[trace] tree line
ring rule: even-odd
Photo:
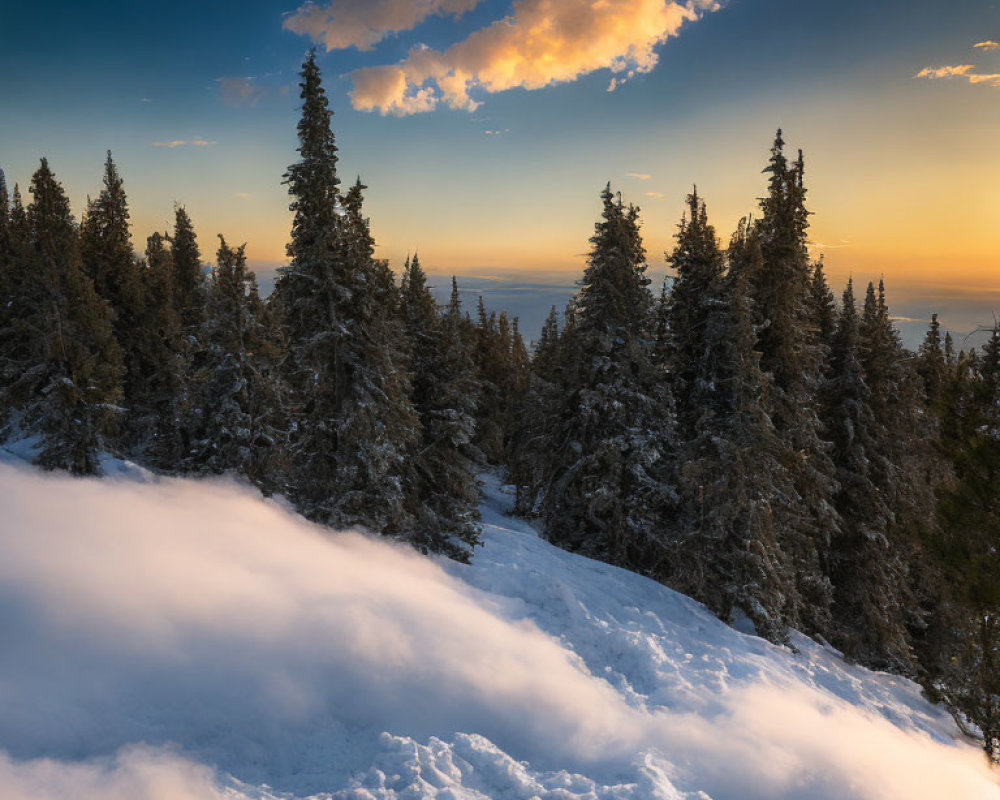
[[[809,258],[804,158],[789,159],[779,130],[766,167],[767,189],[756,216],[743,220],[724,247],[709,221],[706,203],[694,190],[667,259],[674,274],[656,295],[650,288],[638,210],[607,187],[579,289],[561,316],[554,307],[531,352],[507,313],[463,311],[454,278],[449,303],[436,305],[418,256],[408,259],[398,283],[387,261],[376,257],[360,179],[345,190],[340,181],[332,115],[313,55],[302,67],[298,160],[285,175],[294,215],[287,260],[268,299],[261,298],[244,252],[220,237],[214,267],[206,270],[193,222],[179,205],[172,231],[150,235],[142,257],[133,252],[125,185],[109,152],[101,190],[78,223],[46,159],[32,177],[29,204],[0,177],[0,416],[5,439],[30,438],[41,467],[98,474],[102,452],[118,454],[168,474],[240,473],[267,493],[282,493],[309,519],[337,527],[357,525],[466,562],[479,540],[477,471],[487,464],[504,466],[516,490],[516,512],[536,519],[552,543],[651,576],[700,600],[722,618],[784,643],[791,627],[828,641],[857,662],[911,676],[982,731],[987,752],[1000,757],[1000,327],[995,325],[984,348],[958,352],[935,316],[918,353],[905,349],[892,323],[883,282],[858,292],[850,280],[837,301],[822,268]]]

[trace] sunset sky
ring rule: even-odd
[[[24,189],[40,156],[47,156],[80,214],[87,195],[98,192],[105,149],[111,149],[127,183],[138,249],[151,231],[168,226],[175,201],[187,205],[208,258],[217,232],[243,242],[262,279],[283,260],[290,219],[281,174],[296,157],[297,71],[306,49],[315,43],[334,111],[343,180],[362,175],[380,255],[397,267],[416,248],[429,272],[501,279],[514,291],[533,283],[568,287],[581,270],[605,181],[641,206],[650,266],[661,274],[686,192],[696,182],[723,241],[763,191],[762,169],[776,128],[781,126],[791,147],[805,150],[814,253],[824,255],[837,292],[849,273],[864,281],[884,273],[895,314],[924,321],[933,309],[957,332],[991,322],[1000,293],[1000,7],[984,0],[729,0],[339,0],[298,7],[292,2],[89,1],[0,2],[0,167]]]

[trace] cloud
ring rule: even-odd
[[[220,99],[225,103],[232,106],[254,106],[266,93],[265,89],[257,85],[255,77],[223,77],[217,79]]]
[[[457,17],[477,6],[482,0],[335,0],[324,6],[309,1],[287,17],[282,24],[284,28],[295,33],[308,36],[318,44],[323,44],[328,51],[353,47],[359,50],[367,50],[390,34],[411,29],[432,15],[453,15]]]
[[[1000,73],[977,73],[972,71],[976,69],[975,65],[963,64],[923,69],[914,76],[918,78],[936,79],[959,78],[964,78],[972,84],[986,84],[992,86],[1000,87]]]
[[[219,142],[212,140],[208,140],[200,138],[189,140],[156,141],[151,144],[155,147],[164,147],[172,149],[189,146],[202,147],[215,146]]]
[[[615,86],[639,73],[650,72],[658,62],[656,47],[679,33],[683,25],[721,7],[719,0],[551,0],[515,0],[511,14],[477,31],[443,51],[422,47],[413,49],[400,64],[367,67],[351,73],[354,85],[350,95],[355,109],[401,116],[434,110],[444,103],[448,108],[473,111],[481,104],[471,93],[494,93],[516,88],[531,90],[576,80],[583,75],[602,69],[611,70]]]
[[[973,45],[974,48],[990,51],[1000,49],[1000,42],[992,40],[988,40],[980,42]]]
[[[243,199],[251,197],[251,193],[243,192],[238,192],[233,195],[237,198]]]
[[[630,172],[626,173],[626,177],[641,180],[650,180],[653,175],[645,173]]]
[[[664,194],[657,192],[650,191],[646,192],[646,196],[651,198],[658,199],[662,199],[664,196]]]

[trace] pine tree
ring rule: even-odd
[[[837,310],[834,296],[827,282],[822,259],[814,264],[810,288],[809,303],[811,326],[816,338],[816,344],[819,349],[824,372],[828,366],[831,345],[837,326]]]
[[[139,266],[144,302],[137,332],[143,375],[141,396],[134,411],[133,429],[142,431],[142,451],[151,466],[170,473],[181,468],[186,452],[184,433],[184,414],[187,384],[186,361],[188,350],[174,299],[173,260],[165,235],[155,233],[147,238],[146,261]]]
[[[923,382],[925,394],[929,406],[936,408],[941,402],[947,377],[948,365],[942,343],[940,324],[936,312],[932,317],[929,328],[919,351],[918,358],[917,370]]]
[[[808,511],[808,515],[795,514],[781,523],[785,548],[794,560],[803,617],[800,623],[807,631],[827,631],[831,598],[829,584],[822,572],[822,556],[837,529],[838,519],[830,501],[835,488],[828,444],[821,439],[822,426],[818,414],[818,399],[823,367],[823,352],[810,314],[811,274],[806,243],[809,212],[805,209],[804,164],[801,152],[792,166],[784,155],[784,142],[779,129],[765,173],[769,173],[768,194],[761,202],[762,215],[755,226],[762,256],[760,264],[750,268],[758,327],[757,348],[761,354],[761,368],[766,375],[766,394],[769,413],[790,454],[795,454],[797,463],[790,464],[800,501],[797,507]]]
[[[10,201],[4,172],[0,168],[0,281],[2,281],[2,274],[11,259],[11,240]],[[4,284],[0,283],[0,289]]]
[[[198,472],[221,473],[232,469],[265,488],[269,488],[281,444],[282,434],[277,416],[280,405],[279,388],[272,377],[270,367],[274,355],[261,314],[262,310],[253,273],[246,268],[245,245],[231,249],[220,234],[220,245],[208,292],[204,326],[200,338],[206,349],[202,365],[195,377],[194,390],[198,421],[189,454],[189,468]]]
[[[110,307],[113,332],[121,350],[125,371],[123,383],[124,400],[127,410],[122,427],[122,447],[134,453],[141,452],[149,433],[142,421],[148,418],[143,403],[146,392],[145,382],[150,365],[143,350],[146,343],[141,325],[147,300],[143,292],[142,279],[132,246],[129,224],[130,216],[123,181],[118,172],[110,151],[108,150],[103,179],[103,188],[95,200],[90,201],[81,226],[80,245],[84,270],[91,279],[98,294]]]
[[[691,196],[691,220],[681,226],[674,260],[679,272],[677,283],[688,309],[670,320],[674,357],[694,359],[678,363],[687,376],[684,413],[689,433],[680,446],[679,490],[682,514],[668,575],[669,583],[703,601],[723,619],[732,620],[741,612],[751,619],[758,633],[778,642],[786,638],[788,625],[796,623],[801,616],[792,560],[783,548],[780,524],[798,511],[796,491],[786,465],[787,452],[763,405],[763,377],[759,368],[746,262],[760,256],[756,241],[744,238],[742,229],[729,248],[730,270],[725,278],[719,269],[722,259],[702,202]],[[693,338],[679,326],[694,323],[700,332],[696,349],[687,344]],[[700,288],[700,298],[692,290],[696,283]],[[681,311],[679,299],[673,309]]]
[[[872,408],[872,391],[863,371],[862,338],[851,281],[844,294],[841,314],[833,342],[831,372],[827,387],[827,435],[832,444],[839,488],[834,501],[842,522],[830,547],[829,570],[834,586],[834,642],[851,657],[873,665],[908,668],[913,660],[905,631],[902,588],[908,576],[895,543],[890,539],[894,517],[891,502],[882,483],[889,468],[883,440],[884,433]],[[867,314],[872,314],[873,293],[866,302]]]
[[[115,422],[115,404],[120,397],[122,366],[105,305],[96,294],[92,283],[81,269],[79,238],[66,196],[44,158],[31,183],[32,202],[26,217],[27,239],[12,267],[11,315],[0,335],[0,351],[3,361],[4,406],[14,410],[12,433],[40,435],[38,464],[49,469],[65,469],[78,475],[99,473],[99,455]]]
[[[418,436],[418,421],[409,401],[410,385],[402,366],[386,294],[391,288],[378,279],[382,269],[373,257],[373,243],[361,210],[359,191],[352,211],[341,201],[330,112],[313,52],[306,58],[301,75],[302,117],[298,126],[300,160],[286,172],[294,218],[288,252],[291,264],[283,270],[275,290],[286,348],[281,365],[293,397],[290,463],[293,498],[303,512],[313,519],[337,525],[362,524],[381,531],[404,531],[410,524],[405,511],[404,460]]]
[[[461,318],[456,289],[448,313],[441,318],[426,282],[426,276],[416,254],[407,263],[401,286],[401,310],[407,337],[411,345],[412,400],[420,421],[422,436],[411,465],[416,475],[415,493],[417,505],[414,544],[426,551],[443,552],[460,560],[467,561],[475,544],[479,543],[478,515],[478,486],[469,452],[474,429],[478,387],[471,355],[461,337]]]
[[[186,335],[191,336],[202,327],[206,289],[202,268],[201,257],[193,224],[184,206],[178,205],[175,209],[175,224],[173,233],[169,240],[171,247],[171,257],[173,274],[172,285],[173,303],[182,329]]]
[[[560,388],[560,404],[549,419],[550,441],[548,461],[542,471],[548,480],[539,492],[549,539],[562,546],[645,572],[656,572],[665,553],[664,514],[676,498],[669,474],[669,459],[674,442],[672,400],[651,359],[651,344],[646,334],[652,302],[645,273],[645,254],[639,231],[637,207],[624,205],[608,186],[602,194],[603,214],[595,229],[589,262],[572,305],[572,324],[563,332],[565,373]]]

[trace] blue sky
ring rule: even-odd
[[[684,25],[670,23],[668,0],[612,0],[610,16],[585,15],[586,0],[337,0],[319,9],[336,22],[325,34],[362,43],[329,51],[313,26],[332,103],[345,181],[362,174],[379,251],[396,266],[414,248],[431,271],[570,286],[582,266],[602,187],[608,179],[641,207],[651,266],[660,271],[687,192],[696,181],[723,241],[762,190],[761,169],[776,127],[806,153],[816,255],[823,254],[836,281],[884,276],[903,316],[925,318],[939,293],[964,298],[950,314],[956,329],[969,329],[999,303],[1000,164],[995,155],[1000,114],[1000,49],[974,46],[1000,39],[1000,11],[993,2],[731,0],[712,11],[707,0],[694,0]],[[277,3],[27,2],[7,0],[1,5],[0,166],[23,186],[44,154],[67,187],[79,214],[87,195],[98,192],[104,150],[113,150],[131,199],[136,243],[169,223],[175,201],[188,205],[209,259],[217,232],[243,242],[263,279],[283,257],[289,219],[281,174],[295,158],[296,72],[312,39],[293,29],[297,5]],[[434,110],[409,114],[377,104],[394,75],[423,78]],[[474,70],[457,95],[444,88],[441,69]],[[506,76],[508,53],[525,54],[529,39],[535,61]],[[555,29],[517,33],[519,22],[546,20],[556,19]],[[472,7],[460,16],[412,13],[420,7],[445,11]],[[362,75],[377,87],[359,99]],[[924,69],[952,71],[916,78]],[[410,105],[419,87],[406,84]],[[367,33],[351,33],[360,18]],[[608,92],[612,77],[625,82]]]

